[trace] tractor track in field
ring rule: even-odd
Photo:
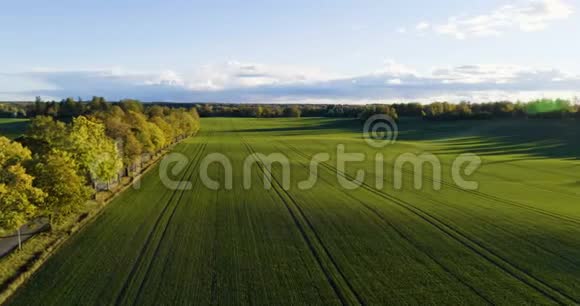
[[[442,181],[445,186],[452,188],[458,191],[462,191],[487,200],[491,200],[505,205],[517,207],[530,211],[534,212],[541,215],[550,217],[558,220],[563,221],[577,225],[580,225],[580,219],[563,215],[553,212],[521,203],[516,201],[505,199],[474,190],[468,190],[462,189],[458,187],[453,184]],[[434,181],[430,178],[427,178],[427,180]]]
[[[458,230],[457,228],[442,221],[438,218],[414,205],[382,191],[374,188],[363,182],[359,182],[363,188],[407,210],[442,232],[465,247],[476,253],[481,257],[507,274],[530,287],[556,303],[564,305],[571,304],[580,304],[578,300],[557,288],[534,276],[477,241]],[[318,163],[330,171],[353,181],[357,180],[351,176],[339,170],[326,162]],[[305,158],[310,159],[310,157],[289,144],[282,143],[297,154]]]
[[[579,262],[576,262],[569,258],[546,248],[542,245],[525,238],[519,235],[501,227],[497,225],[492,222],[488,221],[488,218],[483,218],[477,215],[459,209],[455,206],[445,202],[438,200],[434,198],[426,197],[418,194],[416,195],[427,200],[432,201],[438,204],[449,208],[462,215],[467,216],[478,219],[488,225],[510,236],[523,241],[528,244],[547,253],[557,257],[561,259],[569,264],[579,268]],[[354,197],[348,193],[341,191],[346,195],[352,199],[360,202],[362,205],[367,206],[367,204]],[[327,180],[323,178],[322,179],[332,185],[332,183]],[[300,163],[304,166],[306,164]]]
[[[500,198],[475,190],[472,191],[463,189],[455,185],[442,180],[440,182],[444,186],[460,192],[467,192],[485,199],[490,199],[501,204],[515,206],[540,215],[550,217],[557,220],[580,225],[580,219],[566,216],[538,208],[514,201]],[[429,200],[457,211],[464,215],[475,217],[483,221],[497,229],[512,236],[522,240],[546,252],[556,256],[573,265],[578,267],[578,263],[566,257],[527,239],[521,237],[511,232],[485,220],[480,217],[461,211],[452,205],[433,198],[427,198]],[[523,184],[527,186],[531,186],[552,192],[558,192],[550,189],[541,188],[531,184]],[[431,183],[438,182],[434,179],[427,176],[422,177]],[[495,178],[502,178],[502,177],[490,174],[482,173],[482,175]],[[409,175],[413,175],[413,172],[402,168],[402,172]],[[296,152],[296,148],[288,144],[287,146]],[[565,193],[565,194],[578,197],[578,196],[570,193]]]
[[[217,260],[218,238],[219,231],[218,220],[219,217],[218,208],[219,205],[214,205],[215,214],[216,214],[215,218],[214,229],[213,227],[214,237],[215,237],[211,248],[211,253],[212,259],[211,261],[215,266],[211,273],[210,294],[210,305],[219,305],[218,300],[217,288],[218,284],[217,269]],[[216,190],[215,195],[215,203],[219,203],[218,198],[218,194]]]
[[[115,304],[118,305],[120,304],[127,291],[131,281],[135,276],[139,267],[144,259],[145,254],[145,250],[147,249],[153,238],[153,234],[157,231],[156,229],[160,226],[161,222],[167,211],[173,199],[178,192],[179,188],[173,191],[170,197],[167,201],[163,209],[156,220],[154,225],[148,234],[146,241],[141,249],[138,257],[133,266],[129,275],[124,283],[123,287],[121,291],[117,297]],[[182,182],[192,168],[194,163],[190,163],[185,170],[180,178]],[[194,152],[195,157],[200,154],[204,149],[205,143],[200,146],[200,148]]]
[[[565,194],[572,197],[580,198],[580,194],[571,192],[566,190],[556,190],[546,187],[542,185],[532,183],[519,181],[514,181],[510,178],[506,178],[506,177],[495,174],[483,172],[479,172],[479,175],[502,180],[507,182],[514,183],[521,185],[535,188],[540,189],[547,192],[559,193],[560,194]],[[519,168],[529,170],[530,168],[510,162],[486,162],[485,165],[491,165],[501,163],[507,166]],[[580,177],[567,175],[544,169],[540,170],[536,170],[534,171],[549,173],[553,175],[565,176],[571,179],[578,180]],[[442,163],[442,165],[451,167],[452,165],[448,163]]]
[[[578,176],[571,175],[552,170],[547,169],[543,169],[541,170],[535,170],[538,172],[543,172],[558,176],[565,177],[576,180],[580,179],[580,177]],[[522,169],[528,170],[529,168],[519,164],[516,164],[511,161],[506,161],[508,162],[502,161],[493,161],[495,162],[490,162],[490,164],[495,164],[502,163],[510,166],[515,167]]]
[[[483,218],[477,215],[470,213],[461,210],[455,206],[445,202],[431,198],[427,198],[430,200],[440,205],[445,206],[453,210],[458,213],[472,218],[476,218],[482,222],[512,237],[516,238],[525,242],[534,247],[552,255],[557,257],[570,264],[576,267],[576,268],[580,268],[579,263],[561,254],[557,253],[552,250],[546,248],[540,244],[529,240],[509,230],[503,228],[489,221],[488,222],[489,218]],[[425,198],[424,195],[420,197]]]
[[[577,225],[580,225],[580,219],[563,215],[543,209],[535,207],[522,203],[513,200],[505,199],[495,196],[476,190],[467,190],[459,187],[442,179],[440,180],[436,180],[427,176],[422,177],[429,182],[434,183],[440,183],[444,186],[459,192],[464,192],[486,200],[490,200],[504,205],[517,207],[545,216],[547,216],[560,221],[563,221]],[[415,172],[401,168],[403,173],[413,175]],[[483,175],[494,177],[493,175],[483,173]]]
[[[537,184],[518,181],[509,181],[512,179],[502,176],[488,173],[480,172],[479,175],[490,177],[490,178],[499,179],[507,182],[519,184],[525,186],[536,188],[544,191],[549,192],[561,194],[564,194],[571,197],[580,198],[580,194],[571,192],[566,190],[557,190],[545,187],[545,186]],[[512,164],[507,164],[510,166],[515,166]]]
[[[514,182],[522,185],[537,188],[549,192],[564,194],[570,196],[579,198],[580,194],[571,192],[566,190],[557,190],[551,189],[541,185],[523,182],[518,182]],[[518,160],[513,160],[509,161],[496,161],[486,162],[485,165],[503,164],[511,167],[529,170],[531,168],[518,164],[512,162],[516,161],[520,161]],[[534,171],[542,173],[543,172],[558,176],[563,176],[573,180],[579,180],[580,176],[574,176],[566,174],[561,173],[557,171],[553,171],[547,169],[535,170]],[[509,181],[510,179],[494,174],[482,172],[479,172],[479,175],[481,175],[502,180]],[[447,163],[442,164],[451,167],[451,164]],[[449,152],[444,155],[451,155]],[[580,219],[576,220],[580,221]]]
[[[328,258],[331,265],[346,285],[351,296],[355,298],[356,302],[361,305],[365,305],[364,301],[360,295],[356,291],[345,275],[328,249],[324,244],[318,233],[294,198],[286,191],[272,173],[268,172],[263,165],[263,161],[259,160],[254,154],[256,153],[250,145],[240,136],[241,141],[251,155],[253,155],[259,168],[265,175],[269,173],[273,189],[284,204],[304,240],[326,278],[342,305],[350,305],[351,303],[337,282],[325,266],[321,257],[323,255]],[[306,230],[299,220],[298,214],[306,223],[306,225],[310,230],[314,236],[315,240],[311,239],[306,232]],[[315,241],[320,247],[323,254],[319,253],[314,245]],[[289,202],[293,205],[298,213],[295,213]]]
[[[359,182],[363,188],[404,208],[418,216],[425,221],[442,231],[450,237],[459,242],[502,270],[517,279],[556,302],[563,304],[570,302],[562,302],[557,299],[558,295],[570,300],[575,304],[579,304],[579,301],[558,289],[553,287],[544,281],[530,274],[523,269],[512,263],[495,252],[486,247],[480,242],[471,238],[457,229],[457,228],[442,221],[438,218],[414,205],[382,191],[374,188],[363,182]],[[327,170],[340,175],[353,181],[358,181],[353,177],[339,170],[326,162],[319,163],[328,169]],[[291,145],[281,142],[293,151],[305,158],[309,157]],[[538,283],[534,284],[527,280],[526,277]],[[521,274],[514,273],[510,268]]]
[[[543,216],[562,221],[576,225],[580,225],[580,218],[571,217],[564,215],[540,208],[531,206],[527,204],[521,203],[513,200],[505,199],[495,196],[476,190],[467,190],[459,187],[442,179],[439,181],[427,176],[421,177],[431,183],[441,183],[441,185],[459,192],[464,192],[485,200],[490,200],[494,202],[508,206],[518,207],[528,211],[530,211]],[[414,172],[407,170],[404,167],[400,170],[407,175],[414,175]],[[297,149],[288,144],[278,141],[291,149],[295,151]],[[568,195],[577,197],[579,196],[568,192],[563,192]],[[486,176],[494,177],[494,175],[483,173]],[[541,188],[547,191],[557,192],[559,191],[548,190]]]
[[[494,303],[486,297],[473,286],[461,278],[442,263],[430,254],[404,233],[396,226],[386,218],[386,216],[373,207],[350,194],[339,188],[335,188],[335,189],[351,199],[357,202],[364,207],[371,213],[366,215],[373,216],[383,223],[380,227],[384,228],[385,230],[390,229],[394,231],[397,235],[415,249],[428,258],[444,271],[450,275],[454,279],[474,293],[489,305],[493,305]],[[303,166],[306,170],[310,171],[309,166],[301,162],[300,165]],[[332,185],[326,178],[320,178],[324,181]],[[306,158],[304,156],[300,155],[302,158]]]
[[[493,223],[488,221],[484,218],[469,213],[459,209],[453,205],[436,199],[436,198],[427,197],[417,194],[417,196],[447,207],[465,216],[476,218],[497,229],[511,236],[521,240],[533,246],[557,257],[576,267],[580,264],[567,257],[550,250],[539,244],[522,237]],[[441,180],[441,182],[444,186],[449,187],[457,191],[467,191],[453,184]],[[296,153],[300,154],[295,147],[288,144],[284,144]],[[559,216],[549,216],[558,220],[562,220],[560,217],[570,218],[569,217],[555,214]],[[401,170],[406,174],[413,175],[414,172],[403,169]],[[437,182],[433,179],[424,175],[425,179],[430,182]],[[489,174],[482,173],[484,175],[496,178],[502,178]],[[527,205],[519,203],[529,208],[534,208]],[[511,201],[496,197],[495,198],[507,201]],[[563,221],[575,222],[567,219]],[[488,195],[487,194],[476,191],[481,194]],[[556,192],[557,191],[549,190],[548,191]],[[533,213],[538,213],[537,211],[533,211]],[[533,186],[529,184],[524,185]]]
[[[181,190],[180,194],[163,229],[161,236],[156,246],[151,260],[148,264],[147,269],[141,282],[138,289],[136,296],[140,296],[147,277],[150,273],[152,266],[152,261],[157,259],[161,244],[163,241],[166,234],[168,228],[172,221],[174,216],[177,209],[180,205],[183,197],[187,190]],[[189,182],[195,172],[195,170],[199,165],[201,160],[200,156],[204,153],[207,146],[207,141],[205,141],[201,146],[198,152],[196,152],[195,156],[190,164],[195,164],[193,168],[194,171],[190,174],[187,181]],[[192,184],[192,189],[193,191],[199,180],[197,175],[195,180]],[[211,133],[205,136],[206,140],[212,135]]]
[[[428,258],[449,275],[458,282],[467,288],[484,301],[490,305],[494,305],[493,301],[489,300],[486,296],[475,287],[471,285],[468,281],[461,279],[461,277],[448,268],[448,267],[426,251],[423,247],[419,246],[414,240],[405,234],[384,216],[384,215],[374,208],[373,208],[359,199],[356,199],[350,195],[349,196],[350,198],[355,200],[365,207],[377,218],[384,223],[383,229],[388,230],[388,229],[396,231],[394,232],[410,245]]]
[[[436,180],[427,176],[422,177],[429,182],[434,183],[440,183],[444,186],[459,192],[464,192],[486,200],[490,200],[504,205],[517,207],[545,216],[547,216],[560,221],[563,221],[577,225],[580,225],[580,219],[578,218],[571,217],[521,203],[513,200],[505,199],[475,190],[469,190],[463,189],[459,187],[454,184],[447,182],[443,180]],[[409,175],[413,175],[415,172],[401,168],[402,172]],[[286,146],[296,152],[297,149],[289,144],[278,141]],[[482,174],[484,175],[493,176],[486,174]]]
[[[172,192],[170,197],[167,201],[165,205],[148,234],[144,244],[143,245],[136,260],[133,265],[129,274],[127,277],[121,290],[118,294],[115,300],[115,305],[121,305],[126,295],[128,289],[144,259],[146,251],[153,239],[154,234],[161,225],[161,221],[168,211],[173,199],[179,192],[179,188],[178,188]],[[182,176],[180,177],[180,181],[183,182],[185,178],[193,167],[196,162],[191,162],[184,171]],[[198,161],[201,154],[205,149],[207,142],[206,140],[204,143],[200,145],[199,149],[195,151],[194,155]],[[155,251],[156,253],[161,242],[167,228],[167,224],[163,231],[163,233],[157,246]],[[174,208],[169,218],[168,224],[172,216],[175,211],[175,207]],[[138,291],[141,291],[141,287],[145,281],[143,280]],[[181,198],[184,192],[182,191],[178,197]],[[149,272],[149,266],[145,275]],[[190,179],[193,173],[193,172],[189,176]],[[179,204],[177,202],[175,206],[176,206]]]

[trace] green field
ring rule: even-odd
[[[5,118],[0,118],[0,136],[4,136],[10,138],[16,138],[24,133],[28,124],[28,119]]]
[[[175,177],[192,182],[192,190],[171,190],[163,186],[157,170],[153,169],[143,180],[139,190],[130,189],[111,203],[97,220],[68,241],[14,297],[8,304],[14,305],[207,304],[301,305],[308,304],[525,304],[580,304],[580,164],[579,121],[553,120],[524,120],[445,122],[401,121],[399,141],[382,149],[373,149],[362,138],[358,121],[327,119],[250,119],[212,118],[202,120],[202,132],[174,149],[190,157],[189,165]],[[404,189],[394,189],[392,171],[387,170],[383,188],[376,187],[374,155],[380,151],[384,155],[385,169],[392,169],[395,158],[403,153],[431,152],[441,159],[443,173],[441,190],[432,189],[432,173],[426,170],[423,190],[414,190],[411,175],[404,176]],[[267,168],[260,162],[252,168],[252,189],[244,190],[242,177],[244,160],[253,152],[285,154],[291,161],[291,189],[282,189],[282,167],[272,167],[272,189],[264,190],[263,178]],[[205,155],[218,152],[227,155],[234,169],[233,190],[209,190],[199,179],[199,162]],[[451,162],[462,152],[477,153],[483,160],[483,166],[469,179],[479,182],[479,189],[470,191],[456,187],[451,178]],[[330,153],[331,159],[318,167],[318,180],[314,188],[301,191],[296,184],[310,175],[310,157],[321,152]],[[367,161],[350,163],[345,173],[336,171],[336,146],[343,143],[348,152],[365,153]],[[339,185],[338,177],[354,178],[358,169],[365,169],[366,179],[359,189],[347,190]],[[211,178],[223,178],[224,170],[214,163],[210,168]]]

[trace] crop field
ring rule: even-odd
[[[28,124],[28,119],[3,118],[0,118],[0,136],[4,136],[10,138],[15,138],[19,136],[24,133]]]
[[[188,163],[166,176],[159,165],[143,178],[139,187],[124,192],[91,224],[71,238],[7,303],[11,305],[84,305],[243,304],[268,305],[341,304],[345,305],[410,304],[580,304],[580,142],[578,121],[556,120],[510,120],[438,122],[404,119],[400,122],[397,142],[378,149],[368,145],[361,133],[361,124],[355,120],[333,119],[267,119],[203,118],[201,134],[179,144],[174,151],[187,157]],[[432,153],[440,162],[441,178],[426,166],[422,179],[423,187],[416,190],[410,165],[396,166],[400,154]],[[454,160],[460,153],[475,153],[482,161],[480,168],[465,179],[479,183],[477,189],[465,189],[456,185],[452,173]],[[219,189],[209,188],[200,174],[205,156],[222,153],[232,165],[232,188],[227,188],[227,171],[217,163],[209,164],[208,176],[220,183]],[[279,152],[289,160],[289,171],[278,165],[268,167],[263,155]],[[365,160],[348,162],[342,170],[338,148],[365,156]],[[356,181],[358,188],[343,188],[341,181],[355,179],[363,170],[364,178]],[[301,188],[298,183],[316,174],[313,188]],[[319,153],[329,154],[313,168],[311,161]],[[396,188],[396,173],[402,173],[402,188]],[[179,182],[176,188],[167,188],[166,179]],[[290,187],[285,189],[284,173],[290,173]],[[384,164],[377,168],[376,154],[383,156]],[[249,174],[243,163],[253,162]],[[264,179],[272,185],[265,189]]]

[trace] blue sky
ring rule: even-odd
[[[580,41],[576,38],[580,25],[578,14],[579,0],[464,1],[454,0],[430,1],[408,0],[401,4],[393,1],[366,0],[350,1],[187,1],[133,0],[39,1],[20,0],[1,3],[0,11],[0,100],[26,100],[38,95],[48,98],[102,95],[112,100],[131,96],[148,101],[181,101],[353,103],[405,101],[462,100],[482,101],[560,96],[570,98],[580,94]]]

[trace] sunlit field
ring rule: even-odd
[[[173,151],[184,154],[189,162],[170,180],[181,181],[176,188],[168,188],[159,164],[143,178],[139,188],[128,190],[111,203],[99,218],[71,238],[7,303],[13,305],[98,305],[225,304],[284,305],[325,304],[505,304],[580,304],[580,139],[580,123],[576,120],[508,120],[433,122],[402,118],[397,141],[378,149],[365,142],[359,120],[335,119],[267,119],[203,118],[201,134],[179,144]],[[412,166],[396,167],[397,158],[406,153],[431,153],[440,161],[441,179],[428,166],[424,169],[421,188],[415,188]],[[462,178],[478,184],[476,190],[459,187],[452,175],[453,163],[462,152],[476,154],[483,162],[475,172]],[[223,154],[232,166],[232,188],[227,188],[227,171],[218,163],[209,164],[208,176],[220,185],[215,191],[199,175],[204,158],[213,153]],[[279,152],[289,160],[290,187],[284,188],[284,167],[275,164],[270,171],[261,156]],[[347,163],[343,173],[336,154],[340,145],[348,153],[361,153],[365,160]],[[0,134],[17,135],[10,121],[1,120]],[[311,167],[312,156],[328,152],[329,159]],[[318,178],[311,189],[298,185],[312,176]],[[246,159],[254,162],[249,175],[244,169]],[[344,180],[353,181],[357,188],[344,188]],[[401,188],[397,188],[395,173],[402,174]],[[376,155],[382,156],[385,162],[377,168]],[[244,175],[249,176],[250,187],[244,189]],[[360,170],[364,170],[364,179],[354,181]],[[272,185],[265,189],[264,179]]]

